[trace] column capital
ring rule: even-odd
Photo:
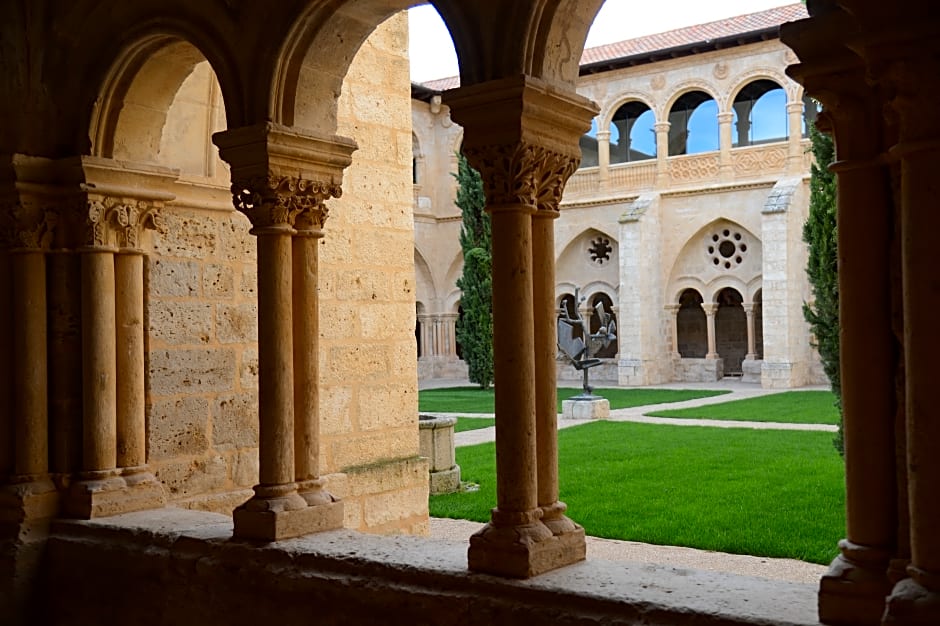
[[[245,214],[256,229],[276,227],[294,228],[314,236],[323,226],[327,213],[324,203],[328,198],[340,197],[343,171],[352,161],[352,154],[357,148],[356,142],[347,138],[267,122],[252,126],[237,128],[213,134],[212,140],[219,148],[220,155],[231,167],[233,201],[236,209]]]
[[[138,251],[141,247],[141,236],[145,230],[165,231],[165,224],[155,204],[147,200],[120,198],[95,194],[90,194],[76,201],[79,215],[84,219],[84,236],[81,241],[82,246],[97,248],[120,248]]]
[[[708,302],[702,302],[701,306],[707,316],[713,316],[717,311],[719,307],[718,303]]]
[[[27,205],[15,200],[0,205],[0,249],[6,249],[22,251],[30,251],[47,250],[51,245],[59,219],[58,212],[49,207]]]
[[[659,133],[664,132],[668,132],[671,126],[671,123],[667,121],[660,121],[653,124],[653,128],[655,132]]]
[[[731,124],[734,118],[734,112],[722,112],[717,115],[719,124]]]
[[[672,314],[676,314],[680,309],[681,305],[677,303],[671,303],[663,306],[664,310]]]
[[[753,303],[744,303],[743,302],[742,307],[746,315],[750,315],[754,312],[755,304]]]

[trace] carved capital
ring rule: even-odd
[[[18,202],[12,202],[0,208],[0,245],[5,248],[35,250],[45,250],[50,247],[59,219],[58,211],[43,207],[28,206]]]
[[[317,229],[322,228],[328,213],[324,203],[327,198],[340,196],[342,192],[339,185],[308,180],[296,177],[270,174],[266,176],[235,180],[231,186],[235,208],[247,216],[255,229],[285,226],[292,228],[297,224],[304,229]]]
[[[580,158],[550,150],[541,146],[525,143],[488,146],[466,149],[465,153],[471,164],[481,172],[488,206],[510,205],[518,205],[544,210],[557,211],[565,183],[577,168]]]
[[[118,247],[132,249],[139,249],[141,236],[144,230],[164,231],[165,225],[154,204],[145,200],[126,200],[110,196],[89,195],[83,202],[85,235],[82,242],[84,246],[97,247]]]

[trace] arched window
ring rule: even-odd
[[[733,118],[734,130],[732,134],[732,147],[740,147],[787,140],[788,134],[788,117],[786,109],[787,97],[785,91],[774,81],[762,79],[749,83],[738,92],[733,104]]]
[[[741,294],[736,290],[730,287],[721,290],[718,295],[718,307],[715,318],[715,331],[716,347],[719,357],[723,359],[723,368],[725,376],[740,376],[743,372],[742,364],[747,352],[747,321],[745,312],[742,305],[743,300]]]
[[[596,305],[601,304],[605,312],[611,315],[616,325],[616,317],[613,313],[613,305],[609,295],[602,293],[597,293],[590,299],[591,313],[589,324],[591,334],[598,333],[602,322],[596,312]],[[615,338],[607,347],[598,346],[597,351],[592,353],[592,356],[600,358],[616,358],[618,351],[618,343]]]
[[[762,290],[758,290],[755,294],[753,300],[754,331],[755,335],[755,343],[756,359],[762,360],[764,356],[763,335],[762,296]]]
[[[680,307],[677,313],[677,340],[679,353],[682,358],[702,358],[706,356],[708,344],[707,337],[707,322],[705,313],[701,305],[704,299],[695,289],[686,289],[680,296],[679,301]]]
[[[596,119],[592,119],[590,130],[580,138],[581,158],[580,167],[594,167],[598,165],[598,146],[597,135],[598,127]]]
[[[692,91],[681,96],[674,104],[669,114],[669,148],[668,155],[673,156],[719,150],[718,106],[714,99],[703,91]]]
[[[654,127],[655,119],[652,110],[642,102],[634,101],[623,104],[618,108],[610,125],[610,164],[622,163],[654,159],[656,155],[656,137]]]

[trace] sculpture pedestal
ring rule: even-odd
[[[592,419],[607,419],[610,415],[610,408],[608,399],[598,396],[581,394],[573,397],[562,402],[562,419],[579,419],[583,420]]]

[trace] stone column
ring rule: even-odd
[[[734,116],[733,112],[722,112],[717,115],[719,125],[720,173],[722,180],[730,180],[734,175],[731,151],[732,147],[732,124]]]
[[[554,371],[554,346],[536,354],[536,317],[543,341],[546,323],[555,324],[555,308],[539,286],[539,303],[534,302],[534,274],[546,268],[533,266],[533,251],[542,259],[554,254],[546,240],[549,226],[537,225],[539,243],[533,244],[533,217],[540,206],[550,206],[577,162],[579,140],[597,111],[588,101],[572,93],[563,93],[535,78],[519,76],[464,87],[447,93],[453,119],[465,128],[464,151],[473,165],[481,172],[492,224],[494,355],[497,433],[497,505],[488,524],[471,538],[468,556],[470,569],[504,576],[529,577],[585,558],[583,529],[555,535],[541,520],[545,512],[539,506],[539,458],[536,411],[537,388],[547,395],[545,384],[536,384],[538,362],[550,355]],[[542,183],[555,177],[561,178],[557,187]],[[542,473],[549,485],[551,473]],[[539,198],[542,191],[553,198]]]
[[[355,145],[351,140],[294,129],[271,123],[228,130],[212,135],[221,157],[231,165],[234,206],[251,220],[258,247],[259,377],[259,484],[254,487],[255,496],[234,510],[234,536],[240,538],[271,541],[342,526],[342,506],[323,490],[318,475],[317,360],[316,241],[325,215],[324,198],[339,194],[343,169],[350,164]],[[307,499],[298,492],[298,477]]]
[[[13,352],[13,314],[11,306],[2,306],[0,310],[0,476],[8,476],[13,473],[15,449],[14,440],[14,423],[13,388],[12,379],[15,366]],[[0,241],[0,300],[13,303],[12,264],[8,241]],[[8,214],[0,214],[0,219],[12,220],[12,216]],[[12,207],[0,207],[0,211],[9,211]],[[6,223],[1,230],[10,230]],[[0,237],[8,234],[0,231]]]
[[[341,195],[341,188],[324,185],[311,197],[312,203],[295,219],[296,233],[293,240],[292,257],[293,264],[294,398],[295,422],[294,426],[295,476],[299,493],[309,507],[316,509],[321,517],[313,523],[319,528],[338,528],[343,526],[343,505],[325,489],[320,474],[319,452],[320,438],[319,403],[319,357],[318,249],[327,212],[324,202],[327,197]]]
[[[787,102],[786,108],[788,115],[788,173],[795,174],[804,171],[803,165],[804,159],[802,139],[802,127],[804,106],[802,101]]]
[[[443,353],[451,359],[456,358],[456,325],[458,313],[449,313],[442,315],[443,328],[445,337]]]
[[[54,516],[57,505],[55,489],[49,476],[47,381],[47,337],[46,254],[58,217],[54,212],[35,207],[11,206],[13,239],[8,258],[8,303],[4,304],[12,323],[9,350],[11,382],[10,420],[6,436],[13,447],[6,447],[7,466],[10,471],[10,485],[0,492],[0,511],[7,520],[17,523]]]
[[[539,190],[540,203],[532,221],[533,285],[535,354],[536,427],[538,467],[538,504],[542,512],[542,521],[556,537],[571,534],[583,537],[583,529],[564,515],[567,505],[559,500],[557,422],[557,370],[556,365],[557,343],[557,316],[555,304],[555,261],[554,222],[560,214],[559,207],[565,182],[577,168],[578,160],[559,155],[553,155],[554,162],[546,171],[550,174],[542,178]]]
[[[744,303],[742,306],[746,315],[747,333],[747,353],[745,356],[745,360],[757,360],[756,345],[756,336],[754,312],[754,303]]]
[[[890,560],[896,551],[898,521],[894,443],[895,369],[897,347],[892,336],[891,301],[891,235],[893,224],[888,173],[881,159],[883,126],[882,103],[872,99],[864,69],[858,67],[834,68],[828,55],[815,60],[824,73],[816,73],[812,65],[790,68],[812,95],[821,97],[827,112],[818,119],[819,128],[833,131],[838,154],[832,167],[838,182],[837,207],[839,268],[840,348],[846,491],[846,538],[839,542],[839,553],[820,582],[819,613],[822,622],[842,624],[880,624],[891,585],[887,574]],[[826,35],[826,51],[831,44]]]
[[[600,130],[597,132],[598,152],[598,173],[599,185],[601,189],[606,189],[609,181],[610,155],[610,130]]]
[[[940,431],[936,405],[936,377],[930,374],[936,367],[936,356],[940,347],[940,330],[932,313],[940,306],[940,294],[937,290],[937,254],[934,234],[940,226],[940,217],[932,209],[940,192],[940,180],[936,174],[940,165],[940,122],[933,116],[924,114],[936,103],[940,90],[936,80],[924,82],[923,76],[940,76],[936,41],[923,39],[915,42],[906,40],[884,48],[887,58],[877,59],[876,67],[893,97],[890,104],[899,117],[898,143],[890,149],[890,157],[900,160],[901,267],[903,281],[903,326],[910,548],[909,578],[897,583],[888,599],[884,624],[940,624],[940,501],[937,497],[940,480],[940,457],[937,453]],[[914,31],[910,24],[905,32]]]
[[[715,316],[719,306],[717,303],[705,302],[700,304],[706,315],[707,325],[707,339],[708,351],[705,358],[713,360],[718,358],[716,346]]]
[[[681,358],[678,345],[678,322],[677,317],[681,306],[677,303],[666,304],[664,308],[670,317],[671,338],[672,356],[674,358]]]
[[[667,158],[669,155],[669,132],[671,124],[667,121],[655,122],[653,126],[656,135],[657,165],[657,186],[668,184],[668,179],[669,175]]]
[[[430,316],[426,314],[421,314],[417,316],[419,328],[419,332],[421,340],[421,349],[418,358],[426,358],[431,355],[431,347]]]
[[[736,145],[736,147],[750,146],[750,138],[749,133],[751,125],[749,117],[753,106],[751,101],[743,101],[732,104],[737,116],[737,141],[735,142],[732,134],[732,145]]]

